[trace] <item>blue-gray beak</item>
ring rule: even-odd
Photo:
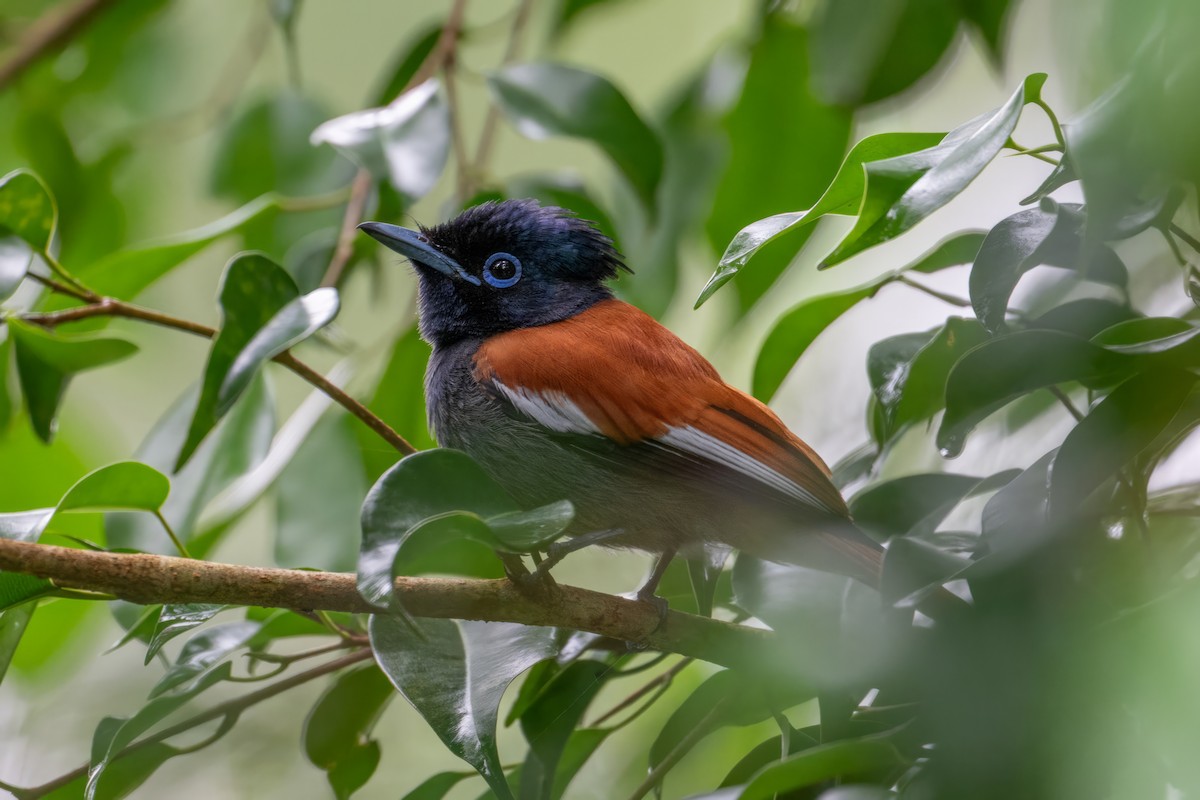
[[[478,286],[482,283],[479,278],[471,275],[458,263],[430,245],[418,232],[394,225],[377,222],[364,222],[357,227],[390,249],[421,265],[435,270],[452,278],[460,279]]]

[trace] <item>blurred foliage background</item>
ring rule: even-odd
[[[895,570],[905,590],[968,578],[978,614],[907,638],[864,618],[856,591],[817,575],[740,562],[732,604],[776,628],[798,618],[795,676],[812,690],[785,710],[793,748],[814,729],[821,745],[887,732],[905,763],[834,772],[847,786],[818,781],[788,797],[1198,797],[1196,527],[1195,368],[1197,217],[1200,10],[1190,0],[837,0],[769,3],[716,0],[538,0],[467,4],[448,103],[454,124],[402,137],[419,168],[373,182],[366,213],[389,221],[433,223],[482,198],[529,195],[571,208],[611,230],[635,271],[615,287],[707,354],[728,380],[761,396],[838,471],[857,514],[876,534],[918,540]],[[107,7],[55,52],[0,86],[0,173],[31,168],[58,202],[57,259],[86,280],[147,244],[165,260],[136,302],[187,319],[218,325],[217,289],[224,265],[236,251],[262,250],[309,292],[327,275],[357,167],[344,154],[373,155],[336,125],[317,146],[309,138],[327,119],[388,104],[411,79],[451,11],[451,2],[128,0]],[[344,414],[327,413],[307,385],[278,369],[254,384],[217,433],[187,493],[177,487],[163,512],[187,529],[192,548],[223,562],[354,569],[363,495],[399,455]],[[9,337],[0,346],[11,392],[0,392],[0,513],[51,506],[90,469],[133,457],[168,471],[180,400],[205,370],[206,341],[118,319],[107,330],[138,345],[138,357],[78,375],[60,407],[57,436],[44,444],[21,409]],[[98,719],[137,710],[159,673],[131,646],[100,656],[137,618],[130,609],[54,598],[40,602],[0,689],[0,779],[19,786],[40,783],[85,761]],[[885,132],[939,132],[862,159],[907,155],[1011,100],[1025,107],[1009,144],[1055,148],[1023,155],[1010,146],[901,236],[854,253],[858,193],[842,215],[794,226],[769,244],[738,233],[758,220],[814,206],[854,143]],[[303,352],[419,447],[430,447],[419,386],[427,351],[414,334],[414,282],[408,268],[364,239],[352,240],[336,323]],[[246,714],[233,734],[154,773],[136,797],[328,797],[321,772],[296,744],[320,685]],[[696,663],[678,671],[660,700],[587,760],[566,797],[627,797],[712,693],[714,668]],[[779,756],[778,717],[722,719],[667,775],[665,797],[691,797]],[[358,797],[399,797],[436,772],[463,768],[407,704],[390,703],[373,731],[384,756]],[[558,579],[616,593],[632,589],[647,565],[639,555],[587,551],[564,562]],[[56,520],[54,531],[139,549],[165,549],[139,518]],[[72,3],[5,0],[0,11],[0,65],[19,52],[40,21]],[[1071,337],[1014,340],[961,365],[958,435],[951,428],[947,375],[973,345],[994,344],[1024,327]],[[1061,516],[1045,513],[1050,453],[1074,435]],[[899,280],[887,277],[966,230],[957,252]],[[28,280],[4,304],[10,313],[53,307]],[[718,264],[744,268],[697,310],[693,306]],[[523,736],[514,726],[498,735],[506,765],[519,762]],[[632,690],[612,681],[591,702],[598,713]],[[256,472],[276,435],[281,473]],[[1050,76],[1039,94],[1018,89],[1035,72]],[[477,797],[482,784],[471,778],[446,796]],[[1122,366],[1088,360],[1110,345]],[[857,709],[864,686],[887,698]],[[1092,338],[1143,315],[1151,321]],[[585,72],[538,72],[548,62]],[[946,457],[977,424],[955,461]],[[969,555],[987,563],[964,575]]]

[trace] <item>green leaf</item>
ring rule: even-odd
[[[714,193],[714,201],[706,226],[707,239],[715,251],[725,247],[747,220],[757,219],[817,203],[832,179],[836,183],[834,165],[845,152],[850,136],[850,113],[824,104],[810,88],[808,70],[809,35],[803,27],[792,22],[786,13],[764,13],[761,28],[748,48],[748,66],[740,95],[723,123],[729,142],[729,162]],[[779,250],[761,258],[756,270],[742,277],[736,286],[740,308],[743,313],[775,283],[808,233],[793,238],[794,250]],[[711,280],[696,302],[702,303],[716,288]]]
[[[0,229],[4,229],[24,241],[35,252],[47,251],[53,239],[57,221],[57,212],[54,201],[47,187],[39,177],[29,170],[18,169],[0,178]]]
[[[829,103],[854,107],[873,103],[903,91],[925,75],[939,62],[955,37],[960,17],[957,4],[931,0],[832,0],[822,3],[810,24],[813,41],[811,56],[814,86]]]
[[[274,552],[275,563],[284,566],[305,566],[336,571],[352,570],[360,537],[359,513],[367,488],[353,428],[355,421],[342,413],[326,414],[305,439],[278,479],[276,498],[277,525]]]
[[[937,434],[937,445],[948,458],[961,453],[966,436],[979,422],[1014,399],[1034,390],[1070,381],[1091,382],[1111,379],[1127,367],[1128,360],[1118,354],[1080,338],[1051,330],[1032,330],[1016,332],[991,339],[963,356],[949,373],[946,386],[946,410]]]
[[[864,163],[912,153],[937,144],[946,135],[939,133],[884,133],[867,137],[859,141],[846,156],[832,181],[814,205],[806,211],[784,213],[761,219],[741,229],[726,246],[717,270],[700,293],[695,304],[697,308],[733,277],[761,248],[793,228],[809,224],[828,214],[853,215],[858,212],[865,186]]]
[[[496,742],[496,725],[501,697],[509,683],[528,668],[555,653],[553,630],[506,623],[453,622],[448,620],[422,620],[420,635],[397,617],[376,614],[370,620],[371,643],[381,668],[409,703],[417,710],[452,752],[478,770],[498,797],[512,800],[512,792],[504,778]]]
[[[261,623],[252,621],[238,621],[211,626],[194,635],[183,647],[176,661],[152,689],[149,696],[152,700],[207,673],[212,667],[249,642],[261,627]]]
[[[494,99],[520,133],[532,139],[563,136],[588,140],[600,148],[626,178],[649,213],[653,216],[657,189],[663,172],[663,148],[658,136],[642,119],[619,90],[605,78],[576,68],[554,63],[531,63],[506,67],[488,76],[487,83]]]
[[[167,238],[119,251],[77,270],[79,278],[100,294],[126,300],[132,300],[148,287],[175,268],[223,238],[246,228],[278,211],[278,201],[274,195],[265,195],[252,200],[233,212],[204,226]],[[107,318],[97,318],[96,325],[107,324]],[[66,306],[65,302],[51,303],[50,307]]]
[[[1139,314],[1126,304],[1098,298],[1081,298],[1053,308],[1041,315],[1026,322],[1026,327],[1033,329],[1055,330],[1084,338],[1090,338],[1115,325],[1137,318]]]
[[[219,299],[222,313],[222,324],[210,350],[201,391],[188,433],[172,471],[179,471],[229,407],[219,403],[220,390],[240,358],[263,329],[299,294],[294,282],[284,269],[261,254],[248,253],[236,256],[229,262],[222,277]]]
[[[998,65],[1002,63],[1004,39],[1011,15],[1012,0],[961,0],[958,4],[964,17],[982,36],[994,63]]]
[[[392,583],[393,564],[404,540],[416,526],[431,517],[452,512],[466,511],[485,518],[520,510],[511,497],[488,476],[479,465],[463,452],[435,448],[405,457],[370,489],[362,508],[362,546],[358,563],[358,586],[360,594],[371,603],[386,607],[393,601]]]
[[[442,514],[422,521],[414,526],[405,534],[393,561],[392,576],[433,574],[456,575],[489,579],[504,577],[503,565],[496,554],[497,541],[485,521],[476,515],[460,512]]]
[[[246,388],[263,364],[304,340],[332,321],[340,308],[337,289],[327,287],[317,289],[288,303],[254,334],[241,350],[226,372],[217,395],[216,416],[223,416]]]
[[[349,164],[341,160],[330,150],[315,149],[310,146],[309,136],[328,116],[326,110],[314,100],[291,89],[283,89],[256,101],[238,113],[221,135],[213,161],[212,188],[215,194],[243,203],[269,192],[278,191],[286,195],[297,196],[333,189],[350,178]]]
[[[1157,370],[1138,373],[1119,386],[1102,401],[1067,435],[1049,468],[1050,516],[1060,518],[1076,514],[1087,497],[1103,483],[1114,476],[1148,446],[1168,426],[1187,398],[1197,376],[1183,371]]]
[[[49,580],[18,573],[0,571],[0,613],[7,614],[28,601],[52,593],[57,587]],[[0,514],[0,538],[14,539],[18,541],[31,542],[36,541],[54,516],[55,509],[38,509],[30,511]],[[14,649],[21,636],[14,629],[12,645]],[[16,614],[8,621],[15,626],[22,615]],[[0,661],[6,668],[3,651],[0,649]],[[0,614],[0,624],[5,618]],[[0,668],[0,679],[4,673]],[[21,624],[22,632],[25,624]]]
[[[108,465],[92,471],[73,485],[58,503],[58,511],[94,511],[127,510],[158,511],[166,500],[170,492],[170,481],[166,476],[146,464],[134,461],[125,461]]]
[[[1009,299],[1023,274],[1034,267],[1043,264],[1076,270],[1086,279],[1124,286],[1128,277],[1124,265],[1111,249],[1097,244],[1084,251],[1078,215],[1080,206],[1051,204],[1047,207],[1022,211],[1001,221],[989,232],[980,249],[970,275],[969,286],[972,305],[980,322],[992,333],[1004,329]]]
[[[217,683],[230,677],[230,666],[225,664],[203,676],[183,691],[152,699],[130,718],[105,717],[98,725],[93,737],[91,757],[84,800],[95,800],[108,795],[103,791],[105,774],[120,752],[170,714],[187,704],[190,700]],[[163,758],[154,767],[167,760]],[[178,752],[172,748],[171,756]],[[223,725],[221,732],[228,730]]]
[[[1039,72],[1028,77],[1003,106],[974,119],[951,132],[936,146],[919,152],[864,164],[865,188],[856,224],[837,247],[822,262],[822,267],[833,266],[870,247],[896,237],[910,229],[961,192],[999,152],[1014,130],[1024,105],[1038,98],[1046,76]]]
[[[504,513],[486,519],[488,526],[495,537],[506,549],[520,553],[541,550],[562,536],[574,518],[574,507],[570,501],[563,500],[531,510]]]
[[[193,603],[189,604],[165,604],[159,609],[147,647],[144,663],[148,665],[159,651],[168,641],[199,626],[227,607],[220,604],[208,604]]]
[[[12,340],[6,329],[0,330],[0,438],[4,437],[14,416],[14,408],[9,377],[9,354],[12,349]]]
[[[394,58],[393,65],[386,73],[388,79],[382,83],[379,89],[372,94],[371,106],[385,106],[394,100],[404,91],[440,38],[442,30],[440,23],[426,28],[419,34],[406,41]]]
[[[1092,343],[1101,344],[1111,351],[1123,355],[1140,356],[1143,363],[1161,366],[1200,367],[1200,329],[1176,317],[1134,319],[1117,324],[1093,336]]]
[[[325,771],[339,800],[345,800],[366,783],[378,762],[379,744],[370,739],[372,731],[394,694],[392,685],[378,667],[370,665],[342,673],[325,691],[310,711],[304,723],[303,736],[304,751],[310,762]],[[368,764],[370,769],[355,769]]]
[[[892,541],[885,553],[880,590],[885,601],[901,608],[913,608],[939,587],[967,568],[971,563],[969,559],[960,557],[915,538],[901,537]]]
[[[401,800],[443,800],[450,791],[464,779],[475,776],[476,772],[442,772],[434,775],[424,781],[414,789],[405,795]]]
[[[945,473],[926,473],[906,476],[875,484],[857,495],[850,502],[850,511],[857,525],[881,540],[903,535],[935,512],[944,518],[951,508],[971,493],[981,480],[977,477]]]
[[[2,683],[18,646],[37,607],[37,603],[30,602],[14,608],[10,608],[0,612],[0,683]]]
[[[907,765],[893,744],[880,739],[860,739],[843,741],[822,745],[791,756],[759,772],[737,797],[741,800],[769,800],[778,794],[816,785],[834,778],[844,778],[882,771],[897,773]]]
[[[899,270],[881,276],[872,282],[836,293],[807,299],[786,312],[767,335],[755,365],[752,387],[754,395],[766,403],[772,398],[800,357],[824,330],[858,302],[872,297],[884,286],[895,281],[898,275],[911,271],[928,274],[972,261],[984,237],[979,232],[966,232],[945,239],[916,261]]]
[[[431,351],[430,346],[422,340],[418,329],[414,326],[401,335],[394,344],[386,367],[368,404],[373,412],[419,450],[436,447],[427,422],[423,384],[423,378]],[[356,426],[355,429],[368,481],[373,482],[398,461],[399,455],[393,448],[380,446],[379,436],[363,426]]]
[[[386,107],[355,112],[324,122],[311,135],[313,145],[327,143],[381,180],[386,180],[411,203],[433,189],[445,166],[450,148],[450,111],[434,78],[402,94]]]
[[[7,228],[0,226],[0,302],[8,299],[16,290],[23,280],[32,260],[32,252],[28,244],[21,238],[9,232]]]
[[[51,333],[39,327],[10,318],[6,324],[13,342],[19,379],[34,430],[42,441],[49,443],[57,427],[57,412],[68,383],[75,373],[105,365],[133,355],[137,350],[136,346],[124,340],[86,336],[65,336]]]
[[[566,786],[558,787],[559,766],[570,740],[592,701],[605,685],[605,678],[613,671],[607,663],[589,659],[582,659],[569,664],[543,687],[535,699],[520,715],[521,730],[530,748],[521,771],[520,800],[551,800],[557,787],[560,791]]]

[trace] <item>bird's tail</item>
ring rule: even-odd
[[[848,520],[817,529],[783,537],[770,537],[766,547],[747,546],[743,548],[752,554],[768,560],[794,564],[848,576],[878,590],[882,585],[885,548]],[[917,609],[934,619],[943,619],[952,614],[957,614],[970,607],[968,603],[944,587],[939,587],[917,605]]]

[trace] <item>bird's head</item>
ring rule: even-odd
[[[467,338],[481,338],[509,330],[552,323],[570,317],[612,295],[603,283],[625,267],[611,240],[589,222],[561,208],[545,206],[528,199],[485,203],[471,208],[445,223],[416,231],[373,221],[358,226],[368,234],[410,260],[418,273],[422,335],[434,344],[445,345]]]

